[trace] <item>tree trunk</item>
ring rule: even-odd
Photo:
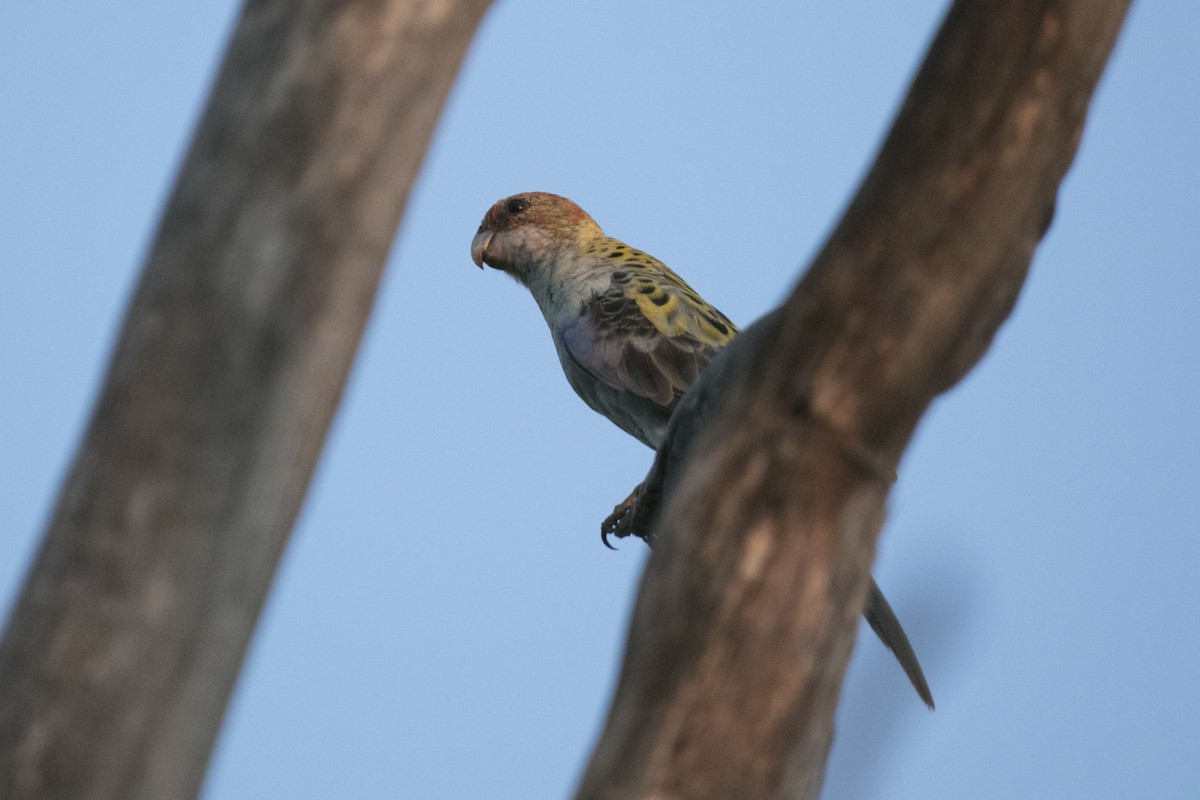
[[[576,796],[582,800],[621,798],[775,800],[818,797],[832,735],[834,712],[869,583],[869,572],[894,472],[918,421],[934,397],[957,382],[980,358],[1015,302],[1037,243],[1049,223],[1058,186],[1075,154],[1091,95],[1128,7],[1128,0],[959,0],[950,11],[874,166],[836,230],[787,302],[739,336],[704,374],[676,412],[634,516],[648,523],[656,544],[640,588],[616,696],[604,731]]]
[[[198,792],[215,735],[270,581],[303,498],[366,321],[384,261],[449,87],[488,0],[249,0],[241,15],[210,101],[162,221],[123,326],[98,403],[0,647],[0,798],[131,799],[189,798]]]

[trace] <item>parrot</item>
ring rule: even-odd
[[[471,243],[471,258],[481,270],[485,264],[509,275],[529,289],[546,320],[562,368],[571,387],[588,406],[655,451],[663,441],[673,408],[697,377],[738,332],[738,328],[661,261],[606,234],[580,206],[564,197],[544,192],[525,192],[499,200],[488,209]],[[921,699],[932,709],[933,698],[909,639],[877,584],[872,579],[864,616],[883,643],[893,652]]]

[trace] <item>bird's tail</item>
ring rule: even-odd
[[[898,619],[877,584],[872,579],[864,616],[880,640],[893,652],[918,694],[930,709],[934,709],[934,703],[931,693],[916,655]]]

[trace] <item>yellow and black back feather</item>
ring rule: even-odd
[[[629,392],[670,410],[717,353],[731,340],[738,330],[726,316],[705,301],[679,277],[655,258],[610,239],[594,255],[618,260],[609,287],[585,301],[578,317],[563,333],[564,343],[573,360],[582,368],[615,389]]]

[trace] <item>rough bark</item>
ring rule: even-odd
[[[487,0],[249,0],[242,12],[215,87],[164,216],[124,323],[96,409],[59,497],[42,546],[0,645],[0,797],[17,798],[184,798],[197,794],[222,714],[283,546],[300,506],[370,309],[381,269],[447,92]]]
[[[634,516],[657,542],[641,585],[614,705],[576,797],[591,800],[614,798],[815,798],[820,791],[837,702],[895,469],[923,412],[978,361],[1014,305],[1037,243],[1050,221],[1058,185],[1074,157],[1089,101],[1129,4],[1127,0],[961,0],[949,11],[871,172],[822,251],[786,303],[741,335],[704,375],[676,413]]]

